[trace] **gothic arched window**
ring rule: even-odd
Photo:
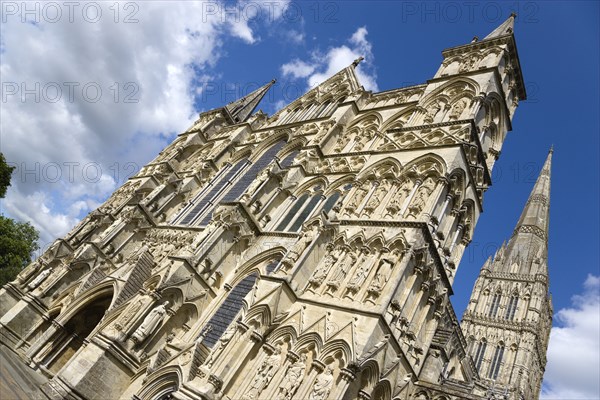
[[[486,349],[487,345],[487,341],[484,339],[482,339],[479,344],[474,358],[475,365],[478,372],[481,366]]]
[[[493,318],[496,317],[498,310],[500,302],[501,296],[501,292],[499,291],[494,294],[494,295],[492,299],[492,302],[489,309],[488,316]]]
[[[298,150],[294,150],[284,157],[284,159],[279,162],[280,167],[283,168],[288,168],[292,163],[294,159],[298,154],[299,152]]]
[[[195,224],[200,220],[199,225],[205,225],[209,223],[214,209],[218,203],[236,201],[244,192],[259,173],[263,169],[270,163],[285,144],[285,140],[282,140],[269,147],[254,163],[247,159],[240,160],[233,166],[225,167],[226,171],[217,175],[207,186],[182,213],[183,217],[178,217],[177,223],[185,225],[191,225]]]
[[[202,342],[207,348],[212,348],[225,332],[229,326],[234,320],[239,313],[243,306],[243,300],[253,287],[258,277],[256,272],[247,276],[238,283],[231,291],[215,313],[205,326],[210,326],[210,330],[206,334]]]
[[[518,302],[518,295],[519,294],[515,293],[511,296],[506,312],[505,317],[505,319],[513,321],[515,315]]]
[[[495,380],[498,376],[500,369],[504,351],[504,344],[500,343],[496,348],[488,373],[488,378]]]
[[[297,214],[300,209],[308,199],[309,195],[305,193],[298,199],[297,199],[287,213],[276,228],[275,231],[285,231],[287,226],[289,225],[291,221]]]

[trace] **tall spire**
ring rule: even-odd
[[[506,21],[505,21],[493,31],[482,40],[486,40],[495,38],[514,33],[514,25],[515,19],[517,15],[513,12]]]
[[[272,81],[241,98],[228,104],[225,108],[228,111],[229,115],[234,123],[238,123],[246,121],[271,87],[276,81],[274,78]]]
[[[509,242],[508,250],[511,257],[519,254],[524,255],[528,258],[537,257],[546,259],[547,255],[549,224],[550,192],[551,168],[553,149],[551,148],[539,176],[538,177]]]

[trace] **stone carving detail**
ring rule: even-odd
[[[151,311],[145,318],[142,323],[135,331],[132,335],[132,339],[137,343],[141,343],[156,331],[163,321],[167,312],[167,307],[169,306],[169,302],[168,301],[158,306]]]
[[[306,249],[313,241],[317,237],[318,233],[318,229],[317,225],[313,225],[310,229],[304,232],[300,238],[292,248],[286,255],[284,259],[281,261],[282,265],[286,266],[288,270],[291,268],[300,257]]]
[[[449,114],[449,118],[450,120],[454,120],[459,119],[462,113],[467,106],[467,101],[463,98],[462,98],[453,105],[451,109]]]
[[[323,372],[317,375],[316,379],[309,396],[309,400],[326,400],[333,386],[333,379],[332,370],[330,366],[326,366]]]
[[[47,279],[52,272],[53,269],[51,267],[43,271],[34,279],[30,282],[27,286],[29,290],[33,290],[39,286],[43,281]]]
[[[309,280],[309,284],[314,288],[318,288],[323,282],[327,276],[332,267],[338,260],[338,259],[335,253],[331,253],[326,256],[324,260],[317,268]]]
[[[419,187],[413,201],[409,207],[410,215],[417,217],[424,208],[427,202],[435,187],[435,181],[429,176]]]
[[[249,389],[242,398],[244,400],[253,400],[258,399],[263,390],[269,385],[273,377],[280,367],[281,363],[281,350],[276,347],[271,355],[266,358],[258,370],[251,384]]]
[[[279,391],[276,400],[291,400],[304,378],[306,370],[306,362],[307,358],[305,354],[301,354],[298,360],[289,366],[279,387]]]
[[[369,297],[374,298],[378,297],[381,291],[389,279],[392,271],[394,267],[400,258],[400,254],[399,250],[394,250],[390,255],[381,259],[376,271],[375,275],[372,280],[368,288]]]
[[[392,199],[386,208],[390,216],[395,216],[401,211],[404,204],[412,190],[414,186],[414,182],[409,179],[405,179],[398,185],[399,187],[396,191],[392,197]]]
[[[368,186],[364,183],[363,183],[358,186],[348,204],[345,209],[350,212],[354,212],[360,205],[368,193],[370,191],[364,186]]]
[[[333,272],[326,284],[328,293],[335,292],[339,288],[346,277],[351,267],[356,263],[357,257],[353,253],[349,252],[342,261],[338,262],[335,267]]]
[[[425,113],[424,122],[429,123],[433,123],[438,114],[442,109],[444,105],[444,103],[436,101],[432,103],[426,108]]]

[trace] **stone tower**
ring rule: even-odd
[[[511,399],[534,399],[538,397],[546,362],[546,354],[553,313],[549,291],[548,260],[548,235],[550,196],[550,182],[552,151],[551,149],[511,238],[484,265],[474,287],[470,302],[462,320],[462,327],[469,344],[470,351],[481,378],[488,381],[498,394],[504,393]]]
[[[68,234],[0,291],[0,339],[28,364],[49,378],[42,391],[51,399],[287,399],[483,399],[490,390],[477,371],[449,299],[459,263],[482,210],[483,194],[491,183],[490,171],[499,155],[519,101],[526,98],[511,17],[483,40],[443,50],[443,62],[434,78],[423,84],[376,93],[365,91],[355,74],[359,59],[270,117],[254,110],[272,82],[234,103],[201,114],[196,122]]]

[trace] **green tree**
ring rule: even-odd
[[[31,262],[31,254],[39,248],[37,242],[39,234],[33,226],[29,223],[18,222],[0,215],[0,286],[13,280],[21,270]]]
[[[4,198],[6,193],[8,186],[10,186],[11,174],[15,167],[12,167],[7,164],[5,160],[4,155],[0,152],[0,198]]]
[[[37,242],[39,238],[39,234],[33,226],[29,223],[18,222],[0,215],[0,286],[13,280],[22,269],[31,262],[32,253],[39,248]],[[10,184],[11,173],[15,167],[8,166],[2,153],[0,153],[0,198],[4,198],[7,189]]]

